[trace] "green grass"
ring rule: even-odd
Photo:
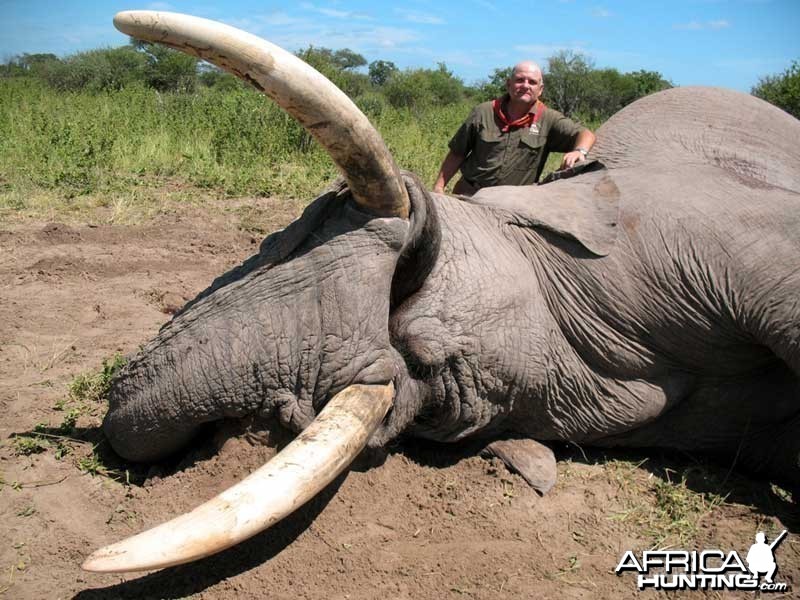
[[[107,393],[114,375],[125,363],[124,359],[120,354],[116,354],[110,361],[104,360],[101,367],[98,371],[80,374],[73,379],[68,388],[70,399],[76,402],[87,403],[95,403],[101,401]]]
[[[27,436],[22,435],[13,437],[13,449],[15,454],[19,456],[28,456],[46,451],[51,445],[49,441],[40,436],[36,435]]]
[[[24,435],[15,435],[11,440],[12,451],[18,456],[30,456],[52,450],[54,458],[61,460],[68,456],[73,456],[73,462],[80,471],[93,475],[102,475],[121,482],[128,482],[129,476],[127,472],[119,472],[105,465],[95,445],[84,437],[84,432],[76,429],[80,419],[88,416],[98,420],[98,412],[105,408],[105,398],[114,376],[126,362],[121,355],[117,354],[109,360],[104,360],[99,370],[78,374],[68,385],[67,396],[58,400],[53,406],[53,410],[62,413],[60,423],[56,425],[41,423],[35,424],[31,432]]]
[[[699,533],[700,524],[718,507],[724,503],[725,497],[715,493],[694,491],[687,486],[687,477],[695,470],[702,467],[688,467],[679,474],[667,469],[662,477],[648,475],[640,468],[645,461],[633,462],[621,460],[611,460],[604,464],[605,473],[619,488],[622,508],[609,516],[611,520],[625,522],[635,527],[638,533],[645,534],[653,548],[661,548],[673,545],[684,546],[693,542]]]
[[[16,215],[49,218],[72,214],[78,217],[100,208],[108,222],[127,223],[142,221],[164,210],[166,200],[180,203],[237,196],[271,196],[308,201],[339,173],[325,151],[286,113],[264,96],[250,89],[217,90],[205,88],[194,94],[159,93],[139,85],[108,93],[56,92],[32,78],[0,78],[0,217]],[[414,172],[430,187],[447,151],[447,143],[472,108],[472,102],[412,109],[397,109],[366,96],[356,99],[383,137],[400,168]],[[554,169],[561,157],[553,156],[545,171]]]

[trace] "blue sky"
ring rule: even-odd
[[[212,2],[208,0],[159,2],[79,1],[0,0],[0,61],[22,53],[51,52],[61,56],[83,50],[126,44],[128,39],[114,30],[111,20],[117,10],[148,9],[182,12],[222,21],[261,36],[292,51],[312,45],[336,49],[348,47],[364,55],[370,61],[378,59],[391,60],[401,67],[434,67],[442,61],[468,84],[489,76],[495,69],[529,58],[546,64],[546,58],[562,48],[586,53],[598,67],[614,67],[622,71],[643,69],[659,71],[676,85],[718,85],[748,92],[762,75],[779,73],[800,57],[800,0],[673,0],[669,2],[635,1],[550,0],[544,1],[486,0],[408,0],[396,3],[355,0],[315,0],[307,2],[232,0]]]

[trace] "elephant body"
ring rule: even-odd
[[[321,196],[296,223],[266,239],[259,254],[217,280],[168,325],[114,383],[105,429],[119,452],[137,460],[154,460],[188,440],[201,422],[252,413],[275,414],[285,426],[302,431],[330,396],[350,384],[393,381],[397,391],[393,409],[370,443],[379,446],[402,434],[452,442],[470,436],[522,435],[541,441],[564,440],[597,445],[655,446],[712,452],[793,486],[800,484],[800,186],[799,121],[757,99],[723,90],[686,88],[666,91],[636,102],[599,129],[596,156],[604,168],[541,186],[488,188],[469,200],[427,193],[413,177],[404,178],[411,200],[412,218],[372,217],[348,201],[343,186]]]

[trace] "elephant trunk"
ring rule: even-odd
[[[277,347],[281,339],[288,344],[294,339],[289,331],[273,331],[276,323],[291,324],[279,306],[264,303],[251,306],[248,311],[213,311],[213,302],[201,302],[191,311],[172,322],[132,360],[113,382],[109,395],[109,410],[103,424],[104,430],[115,451],[126,459],[136,461],[154,461],[166,456],[186,443],[204,423],[227,417],[240,417],[256,412],[271,410],[282,396],[275,390],[280,386],[277,359],[281,357],[281,370],[287,373],[297,371],[294,349]],[[310,381],[302,388],[313,389],[315,382]],[[213,316],[202,313],[217,312]]]

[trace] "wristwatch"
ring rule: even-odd
[[[580,147],[579,147],[574,150],[579,152],[585,157],[583,158],[587,157],[587,156],[589,152],[586,148]]]

